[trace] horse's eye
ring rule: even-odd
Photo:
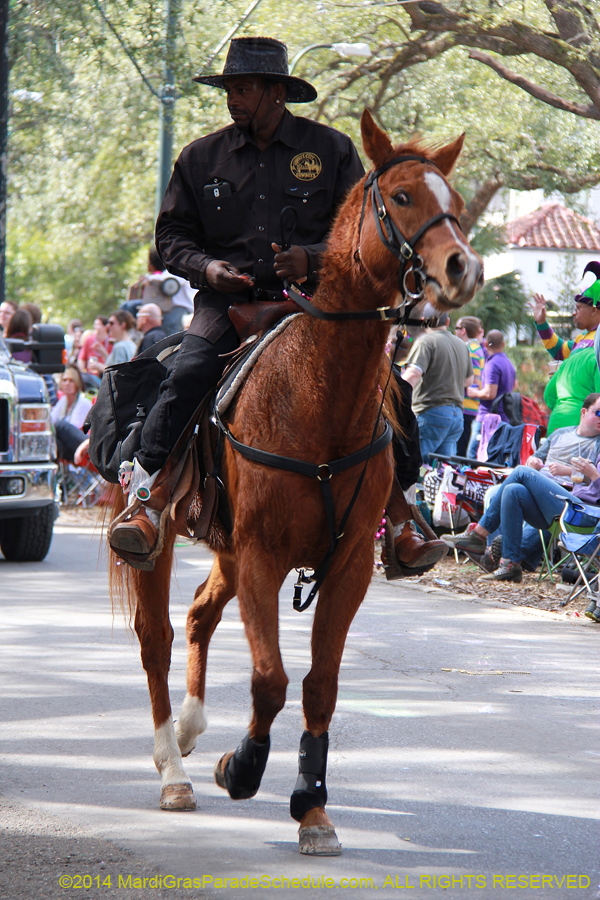
[[[410,205],[411,201],[410,197],[405,191],[400,191],[393,196],[394,202],[400,206],[406,206]]]

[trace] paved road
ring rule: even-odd
[[[302,729],[301,682],[306,671],[312,611],[299,615],[292,610],[289,582],[280,595],[282,650],[290,683],[287,703],[272,732],[272,752],[260,792],[254,800],[233,803],[211,780],[214,761],[243,737],[249,716],[250,661],[235,601],[230,604],[211,644],[207,695],[208,729],[187,764],[200,808],[194,813],[165,813],[158,810],[159,780],[152,762],[153,738],[148,698],[137,642],[118,615],[111,617],[104,562],[92,530],[59,524],[47,561],[23,566],[0,561],[0,759],[0,820],[6,838],[0,842],[0,878],[4,878],[3,900],[52,900],[56,897],[196,897],[299,896],[291,879],[311,879],[314,896],[466,898],[473,897],[596,898],[598,889],[598,640],[600,628],[587,620],[568,620],[535,610],[474,602],[375,579],[349,636],[341,674],[338,707],[330,730],[329,809],[345,851],[341,858],[317,861],[298,857],[296,827],[287,810],[295,778],[297,746]],[[185,694],[184,619],[193,590],[210,569],[209,553],[184,544],[177,549],[177,568],[173,583],[172,619],[176,634],[171,679],[172,698],[177,709]],[[192,886],[120,890],[118,876],[151,877],[158,873],[205,880],[203,895]],[[58,889],[58,876],[88,873],[94,885],[90,891]],[[291,880],[252,890],[230,879],[261,878]],[[335,888],[317,879],[332,878]]]

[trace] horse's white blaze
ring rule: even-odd
[[[442,177],[438,173],[427,171],[424,176],[425,182],[436,198],[440,207],[442,212],[449,212],[451,203],[451,194],[450,189]]]
[[[161,726],[155,729],[155,741],[153,759],[157,769],[161,776],[162,786],[173,784],[190,783],[183,767],[181,755],[175,734],[172,716]]]
[[[451,193],[449,187],[441,176],[436,173],[427,171],[424,176],[425,182],[435,196],[440,206],[441,212],[449,212],[451,204]],[[469,261],[470,266],[477,264],[477,256],[471,249],[468,243],[462,235],[454,222],[446,219],[445,223],[451,232],[455,240],[460,246]]]
[[[185,698],[178,719],[176,727],[176,734],[178,743],[182,754],[186,755],[192,750],[195,744],[197,737],[204,732],[207,726],[207,722],[203,704],[200,699],[187,693]]]

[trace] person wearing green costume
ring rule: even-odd
[[[596,281],[582,293],[575,296],[574,324],[583,330],[574,340],[562,340],[552,329],[546,321],[546,301],[542,294],[534,294],[533,314],[540,337],[551,357],[563,363],[548,384],[544,394],[544,401],[552,411],[548,425],[548,435],[559,428],[578,424],[583,401],[588,394],[600,392],[600,373],[595,359],[594,342],[597,328],[600,324],[600,262],[591,262],[585,267],[583,275],[590,271],[596,276]]]

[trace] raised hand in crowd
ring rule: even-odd
[[[546,300],[544,296],[537,293],[533,295],[532,314],[534,319],[539,325],[546,321],[547,310],[546,305]]]

